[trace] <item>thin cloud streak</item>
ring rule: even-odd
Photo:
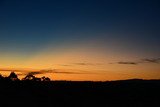
[[[62,66],[71,66],[73,65],[61,64],[59,65]]]
[[[108,63],[111,64],[120,64],[133,65],[137,65],[143,63],[152,63],[159,64],[160,62],[160,58],[144,58],[146,59],[141,59],[138,61],[121,61],[114,63]]]
[[[3,71],[12,72],[10,71],[19,72],[23,74],[17,74],[20,75],[25,75],[29,74],[34,75],[42,74],[51,73],[55,73],[68,74],[87,74],[87,71],[86,73],[84,72],[78,71],[80,72],[68,71],[64,71],[60,69],[50,69],[36,70],[30,69],[32,70],[27,69],[29,70],[23,69],[25,70],[21,69],[5,69],[7,68],[3,69],[5,68],[0,68],[1,73]]]
[[[76,63],[64,64],[58,64],[61,66],[73,66],[77,65],[82,66],[94,66],[105,65],[102,63],[92,63],[80,62],[74,62]]]
[[[152,63],[160,63],[160,58],[149,58],[151,59],[145,58],[147,59],[142,59],[143,62]]]
[[[133,65],[137,65],[139,63],[135,62],[126,62],[120,61],[122,62],[116,62],[119,64],[126,64]]]
[[[102,65],[102,63],[86,63],[80,62],[78,63],[71,63],[75,65],[76,65],[89,66],[93,66]]]

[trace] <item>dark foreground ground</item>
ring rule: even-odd
[[[124,80],[126,81],[122,81],[100,82],[79,82],[59,81],[45,82],[23,81],[0,81],[0,107],[160,107],[160,80]]]

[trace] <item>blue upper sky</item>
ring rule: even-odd
[[[87,41],[91,39],[97,40],[102,42],[102,46],[105,47],[109,41],[118,42],[118,46],[114,47],[122,47],[126,49],[132,49],[136,51],[150,52],[153,56],[160,55],[160,4],[159,0],[0,0],[0,53],[12,52],[16,52],[22,54],[26,54],[30,55],[46,47],[46,45],[51,44],[51,47],[56,48],[60,45],[65,47],[67,45],[81,44],[81,41]]]

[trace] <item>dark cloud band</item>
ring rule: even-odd
[[[126,64],[133,65],[137,65],[139,63],[133,62],[124,62],[120,61],[122,62],[116,62],[119,64]]]
[[[141,59],[138,61],[120,61],[115,63],[118,64],[125,64],[128,65],[126,64],[131,65],[137,65],[141,63],[154,63],[159,64],[160,62],[160,58],[144,58],[146,59]],[[116,64],[114,63],[109,63],[112,64]]]

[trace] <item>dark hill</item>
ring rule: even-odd
[[[146,80],[134,79],[132,80],[115,81],[101,82],[91,82],[65,81],[0,81],[0,96],[1,98],[0,103],[5,107],[19,106],[20,107],[160,107],[160,80]]]

